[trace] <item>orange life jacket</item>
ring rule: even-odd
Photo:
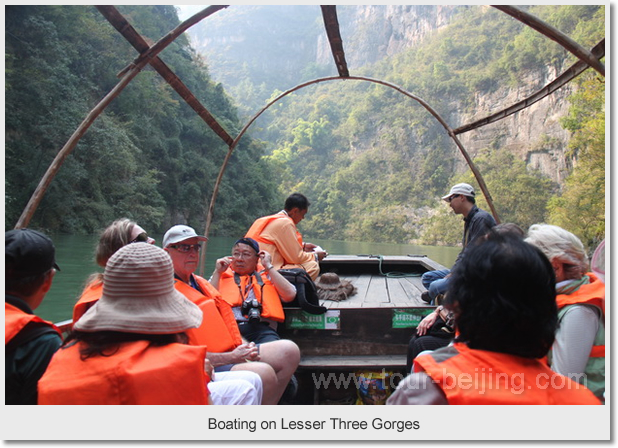
[[[35,322],[45,324],[57,331],[59,335],[62,335],[61,331],[52,323],[44,320],[33,314],[29,314],[14,306],[6,302],[5,303],[5,345],[9,343],[23,328],[31,322]]]
[[[595,274],[591,273],[586,274],[590,279],[590,283],[580,286],[577,290],[570,294],[557,294],[556,300],[559,311],[565,307],[577,304],[595,306],[601,310],[603,317],[605,316],[605,284],[597,278]],[[594,345],[591,350],[590,357],[601,358],[605,358],[605,345]]]
[[[38,404],[44,405],[208,405],[208,393],[207,384],[210,380],[204,369],[204,361],[206,357],[206,347],[192,346],[174,343],[163,346],[152,346],[148,340],[122,343],[117,352],[110,356],[95,356],[82,360],[79,351],[82,342],[59,349],[53,357],[47,370],[39,382],[38,389]]]
[[[73,311],[73,323],[77,322],[89,308],[93,306],[100,298],[102,295],[103,286],[103,282],[94,282],[87,285],[78,301],[74,306]]]
[[[222,299],[220,293],[206,280],[199,276],[193,275],[204,294],[176,278],[175,288],[200,308],[203,313],[202,324],[197,328],[184,331],[189,336],[189,345],[207,345],[209,351],[215,353],[224,353],[232,350],[242,343],[242,338],[232,310],[229,304]]]
[[[277,219],[289,219],[293,222],[292,218],[285,214],[281,213],[276,214],[267,216],[259,218],[254,222],[244,237],[255,239],[259,243],[275,245],[276,243],[263,237],[261,235],[265,228],[273,221]],[[303,243],[302,236],[296,229],[296,236],[299,243],[302,246]]]
[[[525,405],[600,404],[599,400],[584,386],[564,376],[551,371],[548,366],[539,360],[483,350],[472,349],[461,343],[456,343],[452,346],[437,350],[430,354],[417,357],[414,362],[415,366],[426,372],[443,391],[450,405]]]
[[[248,285],[251,281],[251,287],[258,302],[262,304],[261,316],[281,323],[285,320],[285,316],[280,297],[275,287],[265,273],[240,276],[235,274],[229,267],[226,271],[221,274],[219,285],[219,290],[224,300],[233,307],[241,306],[247,295]],[[260,272],[263,268],[258,263],[257,268]]]

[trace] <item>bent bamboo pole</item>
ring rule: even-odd
[[[589,65],[583,61],[579,60],[553,81],[549,83],[538,91],[524,99],[502,110],[483,118],[459,127],[454,130],[455,135],[461,134],[500,120],[532,105],[556,91],[567,84],[582,73],[589,68]],[[593,48],[592,53],[599,58],[603,57],[605,53],[605,39],[603,39]]]
[[[416,101],[420,104],[432,115],[436,118],[456,144],[474,175],[485,197],[496,222],[500,223],[499,216],[494,206],[492,198],[482,176],[464,147],[455,134],[453,130],[445,121],[427,102],[398,86],[388,82],[371,78],[356,76],[341,77],[340,76],[320,78],[300,84],[284,92],[272,100],[252,117],[242,129],[230,147],[218,174],[208,208],[204,235],[208,236],[214,213],[214,207],[222,178],[232,153],[237,145],[248,129],[259,116],[274,104],[286,96],[294,92],[310,85],[328,81],[339,80],[353,80],[366,81],[380,84],[393,89]],[[200,267],[200,272],[203,276],[203,271],[205,263],[205,256],[206,250],[201,252]]]
[[[514,6],[500,5],[491,5],[494,7],[518,20],[554,41],[596,70],[605,77],[605,66],[588,50],[557,29],[539,19],[533,15],[526,12]]]
[[[49,186],[65,160],[75,147],[81,138],[96,119],[111,102],[142,69],[136,66],[125,74],[118,84],[95,106],[80,125],[74,132],[62,149],[58,153],[42,178],[21,215],[15,227],[16,229],[27,227],[34,213],[38,207]]]
[[[141,54],[128,68],[124,70],[120,81],[91,111],[58,153],[43,176],[16,224],[14,228],[23,228],[28,226],[33,215],[40,203],[53,179],[61,167],[64,161],[73,150],[81,138],[96,119],[111,102],[147,64],[187,29],[204,18],[227,6],[209,6],[185,21],[158,41],[148,50]]]

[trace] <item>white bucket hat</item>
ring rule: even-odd
[[[188,226],[184,225],[175,225],[168,230],[163,237],[162,246],[164,248],[168,247],[169,245],[181,242],[191,238],[198,238],[199,241],[206,241],[209,239],[207,237],[197,234],[194,229]]]
[[[174,288],[174,271],[170,256],[162,249],[150,244],[141,242],[127,245],[118,250],[109,260],[105,268],[102,297],[73,325],[76,330],[85,332],[110,331],[151,334],[170,334],[182,332],[191,328],[196,328],[202,323],[202,310]]]

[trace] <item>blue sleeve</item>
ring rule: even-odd
[[[468,240],[467,244],[458,255],[453,267],[459,263],[465,254],[467,248],[476,240],[484,236],[490,229],[496,225],[494,218],[488,213],[480,210],[473,218],[470,223],[468,233]]]

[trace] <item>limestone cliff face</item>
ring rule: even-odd
[[[571,133],[561,127],[560,119],[567,114],[569,106],[567,98],[572,92],[571,86],[566,86],[524,110],[496,122],[459,135],[460,140],[466,149],[473,157],[483,148],[505,148],[525,162],[529,169],[537,169],[560,185],[566,176],[569,162],[564,155]],[[554,69],[548,68],[542,72],[528,72],[518,88],[504,87],[492,94],[476,94],[475,99],[476,112],[472,114],[452,114],[450,121],[454,127],[472,122],[499,111],[522,100],[556,78],[559,74]]]
[[[337,6],[337,12],[348,65],[352,69],[377,62],[386,57],[392,56],[419,43],[426,35],[447,26],[454,13],[466,7],[458,6],[428,5],[356,5],[354,6]],[[331,62],[332,56],[327,37],[321,33],[318,38],[317,63],[324,64]]]
[[[211,20],[207,20],[190,30],[193,45],[199,53],[205,54],[212,76],[229,90],[235,88],[244,79],[250,78],[255,86],[263,84],[264,98],[258,98],[255,104],[263,104],[275,89],[283,90],[308,79],[336,74],[328,39],[325,34],[320,8],[316,6],[246,6],[232,6]],[[455,14],[468,6],[416,5],[345,5],[336,7],[346,57],[351,73],[417,45],[429,34],[447,27]],[[538,169],[560,185],[564,181],[570,161],[564,157],[570,134],[560,126],[560,118],[566,115],[569,105],[566,99],[571,92],[571,87],[567,86],[520,112],[494,123],[458,136],[473,158],[483,147],[506,148],[526,162],[529,169]],[[504,86],[492,94],[476,93],[474,101],[473,113],[464,113],[459,104],[452,104],[445,119],[454,128],[481,118],[518,102],[556,78],[563,68],[547,67],[541,71],[527,73],[517,87]],[[465,169],[463,157],[458,169]],[[239,103],[248,97],[240,98],[236,92]]]

